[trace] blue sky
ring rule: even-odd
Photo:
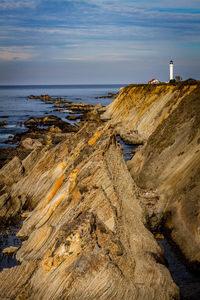
[[[134,83],[145,82],[155,77],[163,81],[167,81],[169,77],[169,60],[174,59],[174,75],[180,75],[185,79],[189,77],[200,79],[200,0],[139,1],[121,0],[72,0],[0,0],[0,84],[49,84],[106,83]]]

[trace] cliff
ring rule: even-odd
[[[153,227],[157,224],[164,222],[165,227],[173,240],[179,247],[189,262],[196,268],[200,261],[200,237],[199,233],[200,225],[200,202],[199,198],[200,184],[200,117],[200,87],[199,83],[188,85],[183,83],[176,85],[140,86],[130,86],[122,89],[117,99],[110,104],[103,118],[111,118],[110,122],[117,132],[128,141],[137,142],[143,142],[144,145],[127,164],[133,179],[140,188],[150,190],[156,191],[159,199],[155,205],[153,212],[149,210],[145,201],[142,201]]]
[[[27,216],[18,234],[24,241],[17,253],[17,258],[22,264],[10,269],[4,269],[0,274],[0,291],[1,299],[99,299],[178,299],[179,292],[166,267],[162,249],[153,236],[146,228],[146,220],[142,209],[137,200],[138,189],[130,175],[121,153],[121,148],[116,141],[113,131],[108,124],[104,126],[97,122],[86,122],[80,131],[56,146],[44,151],[35,149],[26,159],[20,162],[16,157],[9,164],[13,166],[8,177],[13,179],[7,184],[7,192],[2,195],[1,215],[9,219],[25,211]],[[14,165],[25,168],[23,172],[19,172],[20,176],[16,178],[16,169]],[[8,164],[1,171],[5,175],[1,177],[5,183]]]
[[[111,103],[102,117],[105,120],[111,120],[111,124],[115,127],[115,131],[128,142],[133,143],[138,143],[145,142],[155,130],[177,107],[182,100],[194,90],[197,88],[197,85],[184,85],[180,86],[168,85],[131,85],[121,89],[116,100]]]
[[[104,299],[127,300],[131,299],[148,300],[179,299],[179,289],[174,282],[166,266],[163,250],[151,232],[155,232],[163,225],[188,260],[195,265],[200,262],[199,224],[199,173],[200,146],[199,139],[200,87],[197,83],[192,85],[180,84],[179,85],[139,86],[132,85],[121,89],[116,99],[107,107],[100,120],[99,115],[102,111],[102,107],[91,109],[86,121],[80,122],[78,131],[66,134],[63,141],[57,144],[48,143],[44,145],[35,141],[31,142],[32,148],[26,158],[15,157],[0,169],[0,222],[7,223],[24,217],[23,225],[17,235],[24,241],[15,255],[21,264],[10,269],[4,269],[0,274],[0,299],[81,299],[85,300]],[[121,147],[116,140],[117,133],[128,142],[142,144],[131,160],[125,163]]]

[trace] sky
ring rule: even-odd
[[[172,58],[174,62],[174,76],[178,75],[185,79],[191,77],[200,80],[200,0],[162,0],[158,1],[136,0],[55,0],[0,0],[0,85],[29,84],[115,84],[144,83],[153,78],[157,78],[162,81],[169,81],[169,62]]]

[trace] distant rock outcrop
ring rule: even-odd
[[[8,125],[8,122],[5,120],[1,121],[0,122],[0,127],[2,127]]]

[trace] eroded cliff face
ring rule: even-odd
[[[125,299],[179,299],[179,291],[166,267],[162,249],[148,228],[156,229],[162,222],[170,233],[171,237],[194,267],[200,261],[200,224],[199,220],[200,170],[200,84],[187,85],[181,84],[175,86],[168,85],[150,86],[129,86],[121,89],[117,99],[108,106],[102,118],[106,123],[101,122],[97,108],[90,112],[91,117],[80,125],[78,132],[67,133],[65,140],[56,145],[48,142],[44,145],[36,141],[31,141],[31,145],[35,145],[26,158],[15,157],[0,170],[0,222],[7,223],[23,216],[25,220],[18,236],[24,240],[16,255],[21,264],[10,269],[4,269],[0,274],[0,299],[113,299],[118,300]],[[124,162],[120,145],[116,141],[116,134],[120,134],[127,142],[143,143],[130,161]]]
[[[185,96],[190,94],[198,86],[194,85],[182,86],[182,89],[176,86],[170,85],[131,85],[121,89],[116,100],[111,103],[102,117],[103,120],[110,120],[111,124],[115,127],[115,131],[121,135],[127,142],[136,143],[145,142],[160,124],[174,111]]]
[[[171,237],[194,267],[200,262],[200,160],[200,84],[188,85],[180,84],[175,86],[166,85],[152,86],[130,86],[122,89],[117,99],[110,104],[103,118],[111,118],[110,122],[117,132],[128,141],[136,142],[143,141],[144,145],[135,155],[132,160],[128,162],[128,167],[133,178],[139,188],[156,193],[157,199],[154,203],[154,209],[149,209],[149,199],[140,201],[154,226],[164,220]]]
[[[116,141],[114,132],[109,123],[103,125],[97,121],[85,123],[78,133],[73,134],[65,141],[54,147],[34,149],[25,160],[21,161],[15,157],[9,164],[14,168],[9,168],[11,181],[7,182],[6,175],[8,165],[2,168],[2,184],[1,216],[8,220],[24,212],[28,215],[24,222],[22,227],[18,234],[24,241],[17,253],[17,258],[22,265],[0,271],[0,299],[7,299],[97,299],[142,299],[179,299],[179,291],[165,265],[163,251],[151,233],[147,230],[144,212],[139,203],[138,198],[141,192],[134,182],[123,159],[121,148]],[[18,166],[18,177],[15,176],[17,169],[13,166]]]

